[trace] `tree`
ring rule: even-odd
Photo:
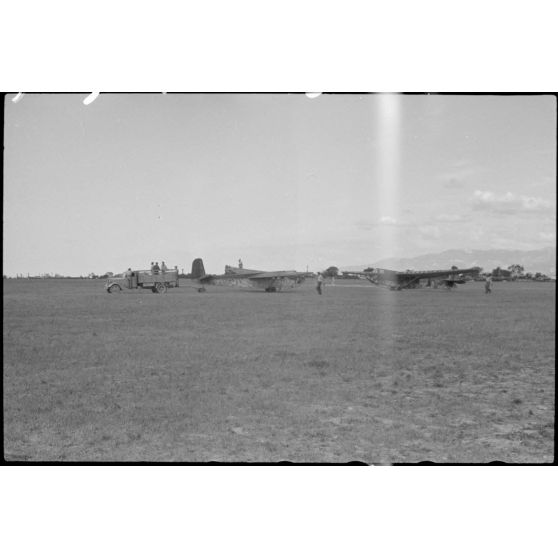
[[[339,273],[339,268],[335,266],[331,266],[325,270],[323,274],[326,277],[337,277]]]
[[[507,268],[511,273],[512,277],[516,278],[522,275],[524,271],[524,267],[522,265],[516,264],[512,264]]]

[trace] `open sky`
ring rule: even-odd
[[[556,101],[553,96],[324,95],[311,99],[303,95],[269,94],[248,95],[238,94],[101,94],[90,106],[83,105],[84,94],[27,94],[18,104],[5,97],[4,164],[4,275],[56,273],[77,275],[146,267],[154,260],[189,270],[194,257],[204,257],[206,272],[218,273],[241,257],[246,268],[313,270],[372,262],[389,256],[406,257],[449,249],[534,249],[556,245]]]

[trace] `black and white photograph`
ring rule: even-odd
[[[299,557],[380,556],[396,557],[548,556],[554,547],[555,423],[557,93],[554,4],[546,0],[500,3],[475,0],[459,5],[442,1],[309,0],[210,2],[129,0],[84,2],[30,0],[3,4],[0,44],[2,106],[3,300],[2,463],[0,474],[2,551],[5,556],[69,558],[183,556]]]
[[[471,463],[545,464],[554,461],[556,238],[556,96],[544,94],[252,93],[15,93],[4,96],[3,386],[4,460],[17,463],[83,463],[362,464]]]

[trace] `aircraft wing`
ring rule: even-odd
[[[294,279],[302,277],[306,274],[292,270],[290,271],[261,272],[254,275],[250,276],[250,280],[267,280],[275,278],[292,278]]]
[[[479,272],[479,268],[470,268],[466,269],[460,269],[438,270],[425,271],[405,272],[397,272],[397,277],[402,279],[423,278],[427,278],[444,277],[457,275],[464,274],[474,274]]]
[[[461,283],[465,281],[463,276],[467,274],[473,275],[478,275],[480,268],[475,267],[473,268],[461,269],[410,271],[400,272],[386,269],[376,268],[371,272],[366,272],[366,278],[373,283],[379,285],[387,286],[392,289],[397,290],[408,288],[415,288],[419,283],[421,279],[428,279],[439,278],[443,280],[447,286],[453,286],[457,283]]]
[[[255,270],[235,267],[227,265],[226,267],[225,265],[225,275],[252,275],[262,273],[262,271],[260,270]]]

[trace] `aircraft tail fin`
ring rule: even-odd
[[[203,261],[201,258],[197,258],[193,260],[192,265],[191,275],[193,279],[198,279],[204,276],[205,276],[205,271]]]

